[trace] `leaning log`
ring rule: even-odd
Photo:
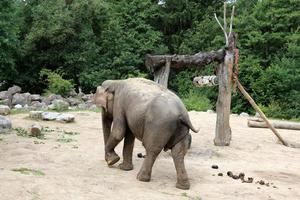
[[[299,130],[300,130],[300,123],[292,122],[276,121],[275,121],[270,123],[275,127],[273,128],[282,129]],[[248,127],[259,128],[268,128],[268,125],[264,122],[256,121],[249,119],[247,125],[248,123]]]
[[[161,68],[165,66],[167,59],[171,59],[171,68],[176,69],[178,69],[186,67],[204,67],[209,64],[213,62],[223,62],[225,54],[225,50],[224,49],[220,49],[220,50],[208,52],[200,52],[196,54],[192,55],[153,55],[147,54],[145,58],[145,64],[148,70],[153,73]]]

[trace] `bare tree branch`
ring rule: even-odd
[[[226,46],[228,46],[228,38],[227,34],[224,29],[219,20],[217,17],[216,13],[214,13],[214,16],[217,22],[221,28],[223,32],[224,33]]]
[[[224,3],[224,9],[223,13],[224,11],[223,15],[223,19],[224,23],[223,28],[224,26],[224,31],[227,35],[227,28],[226,15],[226,8],[227,6],[225,1]]]
[[[233,6],[231,15],[230,26],[230,30],[228,35],[229,37],[232,33],[232,29],[233,21],[234,16],[235,6]]]

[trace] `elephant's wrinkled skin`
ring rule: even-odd
[[[109,166],[119,161],[120,157],[115,153],[114,149],[119,142],[125,137],[123,152],[123,162],[119,167],[124,170],[129,170],[133,169],[132,160],[132,154],[135,138],[139,139],[142,143],[146,150],[146,157],[136,179],[143,181],[150,181],[151,175],[152,167],[156,158],[162,149],[171,149],[172,156],[174,161],[177,173],[177,182],[176,187],[183,189],[189,189],[190,186],[184,163],[184,157],[188,148],[190,139],[189,129],[198,132],[191,124],[187,111],[181,100],[173,93],[152,81],[140,78],[132,78],[125,80],[108,80],[103,82],[97,89],[94,99],[95,103],[103,108],[102,117],[103,128],[105,148],[105,158]]]

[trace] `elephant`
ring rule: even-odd
[[[163,149],[166,151],[170,148],[177,174],[177,180],[176,187],[182,189],[189,189],[190,185],[184,163],[184,157],[190,144],[191,138],[189,131],[190,128],[193,132],[199,132],[192,125],[186,108],[178,96],[166,88],[150,80],[142,78],[131,78],[123,80],[107,80],[103,82],[101,86],[98,86],[94,97],[94,101],[96,105],[102,108],[102,120],[105,150],[105,159],[108,165],[110,166],[118,162],[120,158],[113,150],[124,137],[123,156],[123,161],[118,167],[123,170],[133,170],[132,157],[135,137],[141,141],[146,151],[146,155],[141,168],[137,176],[138,180],[146,182],[150,181],[153,165],[158,155]]]

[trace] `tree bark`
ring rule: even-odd
[[[229,37],[228,49],[226,50],[225,55],[224,62],[219,64],[218,74],[219,90],[217,103],[216,108],[217,115],[216,130],[215,134],[214,143],[217,146],[227,146],[230,144],[231,136],[231,130],[229,121],[230,119],[231,97],[231,88],[232,72],[234,55],[235,41],[235,37],[232,33]]]
[[[281,129],[299,130],[300,130],[300,123],[292,122],[275,121],[273,122],[271,122],[271,123],[274,128]],[[247,125],[248,123],[248,127],[261,128],[269,128],[267,124],[265,122],[261,121],[256,121],[249,119]]]
[[[166,62],[164,67],[162,67],[158,70],[154,72],[154,81],[159,84],[160,84],[167,88],[168,86],[168,79],[170,71],[171,65],[171,58],[169,57],[170,58],[166,58]]]
[[[145,60],[145,64],[148,70],[153,73],[158,70],[162,67],[165,66],[166,62],[167,59],[171,59],[171,68],[178,69],[180,69],[186,67],[204,67],[208,64],[212,63],[213,62],[223,62],[224,57],[225,53],[224,49],[220,49],[220,50],[202,53],[200,52],[194,55],[153,55],[147,54]]]

